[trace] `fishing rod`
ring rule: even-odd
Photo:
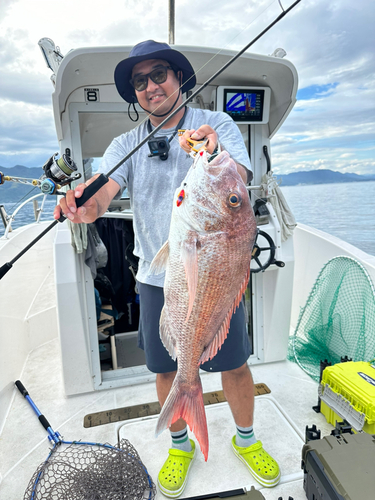
[[[76,204],[77,208],[81,207],[105,185],[109,181],[109,177],[156,134],[169,120],[185,107],[187,103],[191,101],[217,77],[223,72],[257,41],[275,25],[297,5],[302,0],[297,0],[287,9],[282,11],[280,15],[273,21],[250,42],[226,63],[207,80],[180,105],[156,127],[126,155],[106,174],[101,173],[93,182],[86,187],[81,197],[76,199]],[[21,257],[47,233],[52,229],[60,222],[66,221],[66,215],[62,215],[54,221],[18,254],[10,261],[4,264],[0,269],[0,280],[12,268],[14,263]]]

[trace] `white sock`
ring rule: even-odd
[[[248,427],[244,427],[236,426],[237,428],[236,439],[236,445],[240,447],[248,447],[256,443],[257,441],[254,434],[253,428],[252,426]]]
[[[179,449],[183,451],[190,452],[192,449],[190,441],[188,435],[187,427],[180,431],[174,432],[171,431],[172,445],[171,447],[174,448]]]

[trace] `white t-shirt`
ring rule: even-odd
[[[150,151],[146,142],[137,152],[112,174],[111,178],[120,185],[120,190],[116,198],[120,197],[123,190],[128,189],[133,215],[133,226],[135,235],[134,254],[139,257],[139,266],[137,276],[137,280],[143,283],[162,287],[164,283],[164,274],[154,275],[149,275],[149,269],[151,262],[158,251],[168,238],[174,193],[180,185],[193,162],[192,158],[180,148],[177,134],[171,142],[167,160],[160,160],[159,156],[149,157]],[[232,119],[225,113],[193,108],[188,108],[182,128],[187,129],[196,129],[205,124],[210,125],[216,132],[222,148],[229,152],[232,158],[251,172],[250,160],[239,129]],[[99,171],[105,173],[110,170],[143,139],[148,135],[147,121],[134,129],[114,139],[105,152]],[[162,136],[171,136],[176,129],[160,129],[155,137]]]

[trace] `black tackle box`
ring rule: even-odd
[[[336,436],[332,435],[323,438],[310,441],[304,445],[302,452],[302,467],[304,471],[304,488],[308,500],[375,500],[375,435],[364,433],[353,434],[345,433]]]

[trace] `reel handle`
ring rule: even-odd
[[[76,199],[76,204],[77,208],[81,207],[87,201],[102,187],[108,182],[108,178],[105,174],[100,174],[98,178],[93,182],[86,187],[81,197]],[[60,222],[64,222],[67,218],[62,214],[58,220]]]

